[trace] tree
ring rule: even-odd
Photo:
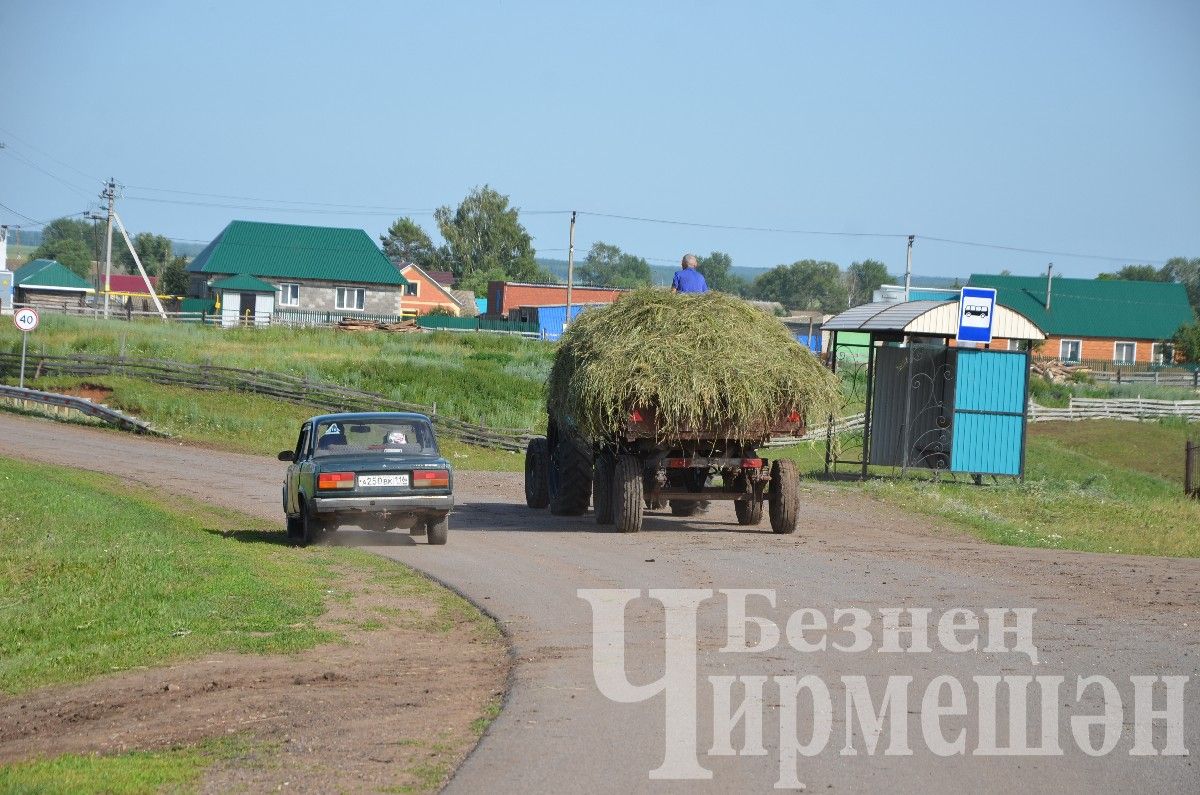
[[[172,243],[167,237],[142,231],[132,238],[133,245],[143,266],[149,275],[160,275],[173,255]],[[118,229],[114,229],[113,252],[113,263],[128,273],[136,274],[138,269]]]
[[[394,261],[400,263],[413,263],[426,270],[440,270],[437,252],[430,238],[423,228],[410,218],[403,217],[396,220],[389,228],[386,234],[379,236],[385,254]]]
[[[181,296],[187,293],[189,281],[189,276],[186,269],[187,258],[183,256],[175,256],[163,267],[158,284],[158,291],[165,294]]]
[[[597,241],[590,248],[587,255],[576,270],[576,278],[579,283],[597,286],[627,288],[649,285],[652,279],[652,270],[645,259],[623,252],[616,246]]]
[[[433,215],[445,244],[439,249],[439,256],[454,274],[461,288],[479,291],[480,286],[486,288],[486,281],[496,278],[523,281],[549,281],[550,275],[537,265],[531,237],[520,223],[518,209],[509,207],[508,197],[485,185],[470,192],[454,211],[448,206],[439,207]]]
[[[56,260],[75,273],[85,279],[91,279],[91,252],[83,241],[75,239],[57,239],[48,244],[43,242],[34,253],[33,259],[43,258]]]
[[[1174,334],[1171,341],[1177,354],[1181,354],[1186,362],[1196,364],[1200,363],[1200,323],[1194,323],[1181,326]]]
[[[746,295],[749,291],[749,284],[745,279],[730,272],[732,267],[732,258],[724,252],[714,251],[707,256],[698,258],[697,270],[703,275],[709,288],[713,290],[738,295]]]
[[[803,309],[820,309],[826,312],[840,312],[847,307],[848,294],[842,272],[836,263],[825,261],[803,260],[787,265],[780,265],[761,275],[754,281],[754,292],[759,299],[777,301],[790,310]]]
[[[31,254],[31,259],[54,259],[84,278],[91,278],[91,261],[103,255],[97,254],[99,242],[103,237],[103,229],[78,218],[62,217],[51,221],[43,228],[41,245]]]
[[[1163,269],[1168,271],[1172,280],[1183,284],[1187,292],[1189,301],[1194,311],[1200,313],[1200,258],[1174,257],[1167,261]]]
[[[1173,280],[1173,274],[1167,265],[1160,269],[1150,265],[1126,265],[1114,273],[1101,273],[1096,278],[1100,280],[1119,280],[1142,281],[1169,282]]]
[[[851,306],[868,303],[872,300],[874,291],[891,280],[886,266],[879,261],[869,259],[852,263],[847,270],[847,280]]]

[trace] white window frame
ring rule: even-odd
[[[404,289],[403,296],[405,297],[420,298],[420,283],[414,280],[410,280]],[[408,292],[411,288],[412,292]]]
[[[1151,344],[1151,363],[1155,364],[1170,365],[1174,364],[1174,343],[1170,342],[1158,342]],[[1163,347],[1171,350],[1171,356],[1169,360],[1165,358],[1162,352]]]
[[[1061,339],[1060,342],[1059,361],[1082,362],[1082,339]],[[1073,359],[1064,356],[1064,350],[1063,346],[1069,343],[1072,343],[1078,346],[1079,355]]]
[[[1022,346],[1024,340],[1010,338],[1007,341],[1007,345],[1006,350],[1018,352],[1025,350]]]
[[[366,289],[362,287],[343,286],[335,287],[335,307],[337,311],[356,311],[360,312],[365,311],[365,299]],[[345,305],[344,298],[355,291],[361,298],[360,306],[352,306]]]
[[[299,291],[300,287],[299,283],[279,283],[279,306],[284,307],[297,307],[300,305],[299,298]],[[290,292],[294,292],[295,297],[295,301],[288,301]],[[293,287],[294,290],[288,289]]]
[[[1137,360],[1137,341],[1114,341],[1113,352],[1113,362],[1117,364],[1135,364]],[[1132,357],[1128,360],[1118,358],[1117,351],[1121,345],[1131,345],[1133,349]]]

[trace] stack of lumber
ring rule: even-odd
[[[413,319],[391,323],[380,322],[364,319],[349,317],[343,317],[335,327],[339,330],[355,332],[368,331],[380,331],[398,333],[420,332],[420,328]]]
[[[1072,379],[1075,374],[1090,375],[1091,369],[1075,364],[1053,360],[1040,361],[1034,360],[1031,364],[1031,374],[1045,378],[1054,383],[1061,383]]]

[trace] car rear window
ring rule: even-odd
[[[433,430],[427,422],[408,420],[378,420],[358,421],[330,420],[317,424],[315,456],[375,454],[382,455],[434,455],[438,453]]]

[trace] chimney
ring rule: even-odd
[[[1052,277],[1053,263],[1049,263],[1048,265],[1046,287],[1046,294],[1045,307],[1047,312],[1049,312],[1051,308],[1052,284]]]

